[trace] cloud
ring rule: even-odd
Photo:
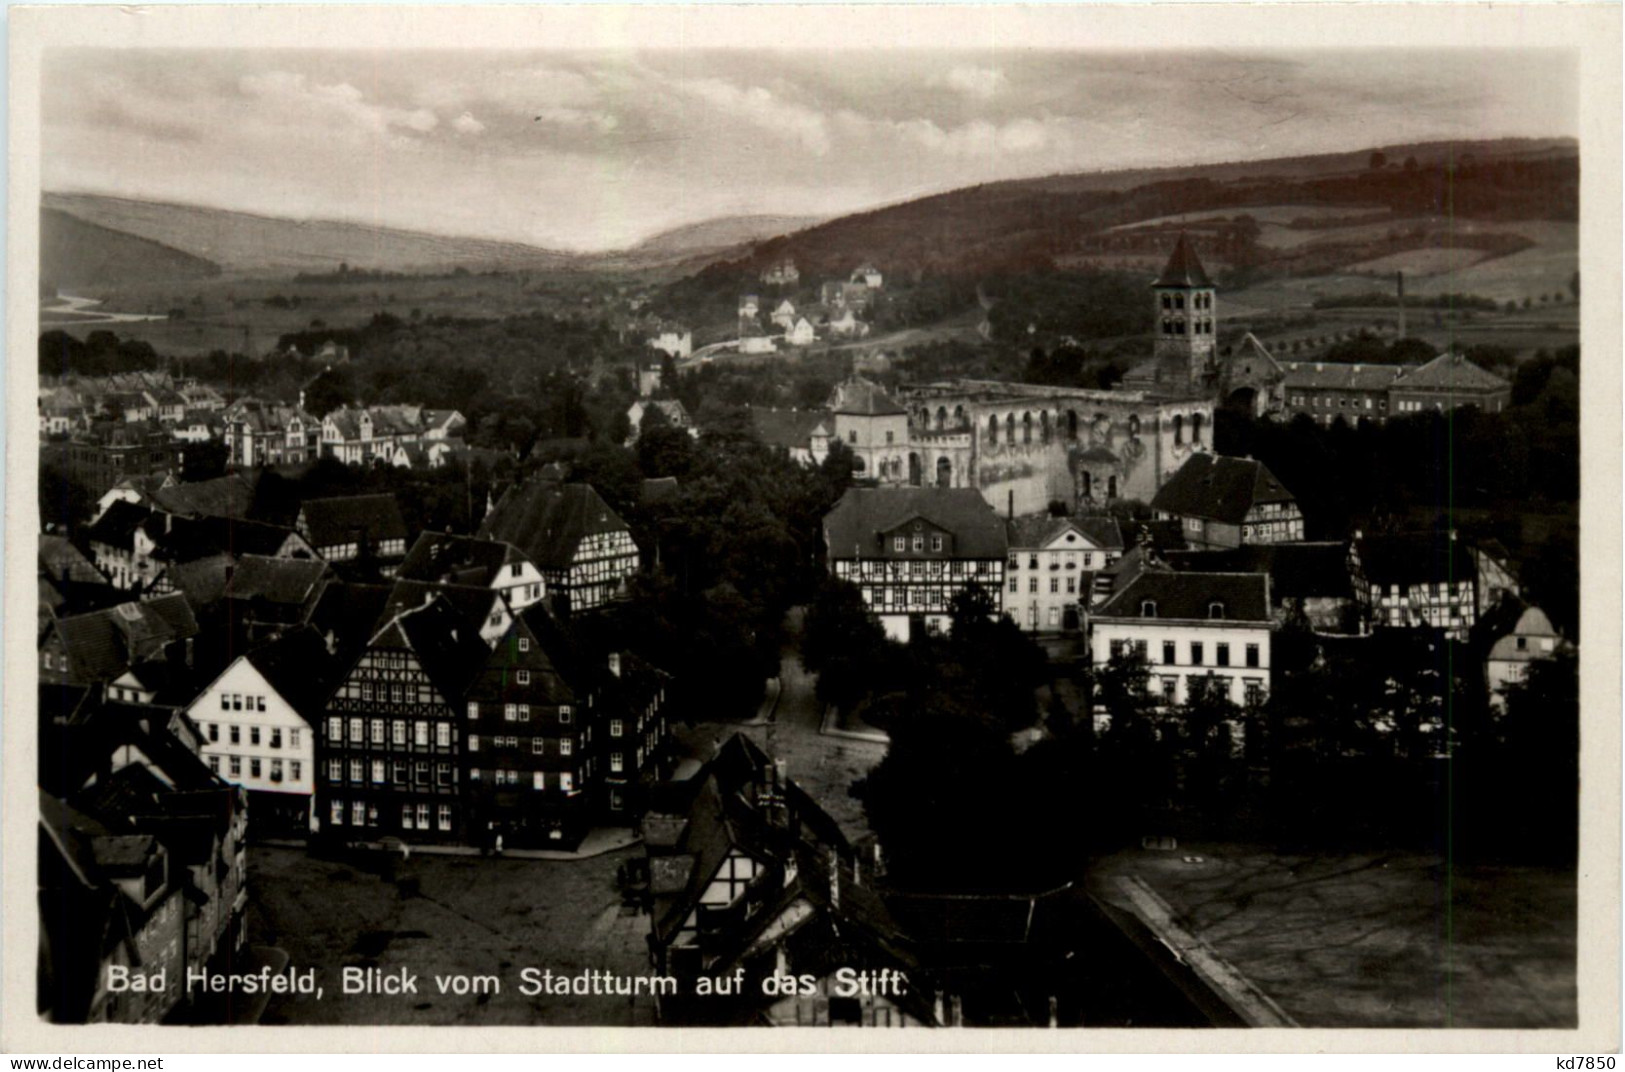
[[[1009,82],[1001,69],[960,65],[951,69],[943,79],[943,84],[965,95],[985,100],[992,98]]]
[[[428,108],[408,109],[394,108],[368,103],[360,90],[348,83],[324,84],[311,81],[305,74],[283,71],[272,71],[262,74],[243,75],[238,81],[239,88],[245,95],[268,103],[279,110],[276,119],[295,124],[306,119],[347,121],[357,127],[378,134],[388,133],[392,128],[402,128],[419,133],[428,133],[438,125],[438,116]]]
[[[562,106],[547,106],[536,111],[534,120],[551,124],[556,126],[580,130],[594,129],[605,134],[612,132],[619,126],[619,120],[614,114],[591,110]]]
[[[476,119],[470,112],[465,111],[452,122],[453,129],[462,134],[469,135],[478,135],[486,129],[485,124]]]
[[[844,127],[893,143],[900,139],[936,154],[956,159],[1041,153],[1066,146],[1073,140],[1064,120],[1021,118],[1004,123],[977,120],[945,129],[932,120],[921,118],[884,121],[872,120],[845,110],[840,117]]]
[[[722,113],[798,143],[814,156],[825,156],[832,147],[828,120],[820,111],[785,99],[760,86],[742,87],[722,79],[708,78],[677,82],[674,87]]]

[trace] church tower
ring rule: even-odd
[[[1203,390],[1213,364],[1215,351],[1215,288],[1186,236],[1182,232],[1163,272],[1152,285],[1155,297],[1157,318],[1155,353],[1158,384],[1164,387]]]

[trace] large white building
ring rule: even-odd
[[[250,792],[250,812],[258,830],[299,834],[313,829],[311,807],[316,777],[314,719],[319,718],[331,677],[331,660],[318,633],[304,627],[236,658],[186,709],[201,736],[200,754],[214,774]]]
[[[1109,517],[1076,518],[1035,516],[1010,520],[1008,561],[1005,576],[1004,613],[1025,630],[1036,632],[1072,632],[1080,628],[1097,572],[1112,566],[1122,556],[1123,540],[1117,521]]]
[[[1101,667],[1119,655],[1139,655],[1150,670],[1149,688],[1168,706],[1186,703],[1207,690],[1240,706],[1263,700],[1270,688],[1270,604],[1267,575],[1251,573],[1181,573],[1153,560],[1140,548],[1123,557],[1110,596],[1088,615],[1092,664]]]

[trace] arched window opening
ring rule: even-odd
[[[1067,410],[1067,422],[1068,436],[1070,440],[1076,441],[1078,437],[1079,426],[1079,422],[1077,414],[1075,410]]]
[[[1191,432],[1193,445],[1201,446],[1202,440],[1203,416],[1200,412],[1192,414],[1192,423]]]
[[[988,437],[990,445],[996,445],[998,442],[999,434],[998,419],[996,415],[990,417],[988,423]]]
[[[1155,601],[1151,600],[1143,600],[1141,606],[1141,617],[1152,618],[1157,617],[1157,605]]]
[[[947,419],[947,412],[945,407],[939,407],[936,416],[936,426],[939,431],[945,428]]]
[[[1031,412],[1026,412],[1023,416],[1023,443],[1028,444],[1032,443],[1032,436],[1033,424]]]
[[[1177,414],[1173,416],[1173,423],[1174,443],[1176,446],[1183,445],[1184,439],[1184,422],[1183,415]]]
[[[936,468],[936,479],[938,488],[947,488],[952,486],[952,463],[948,457],[944,456],[939,458]]]
[[[1225,604],[1220,601],[1214,601],[1209,603],[1208,612],[1209,619],[1216,620],[1225,618]]]

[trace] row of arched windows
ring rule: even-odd
[[[1190,425],[1190,440],[1192,445],[1202,446],[1202,435],[1204,423],[1204,415],[1200,412],[1191,414]],[[1183,415],[1177,414],[1171,419],[1175,446],[1184,445],[1185,420]]]

